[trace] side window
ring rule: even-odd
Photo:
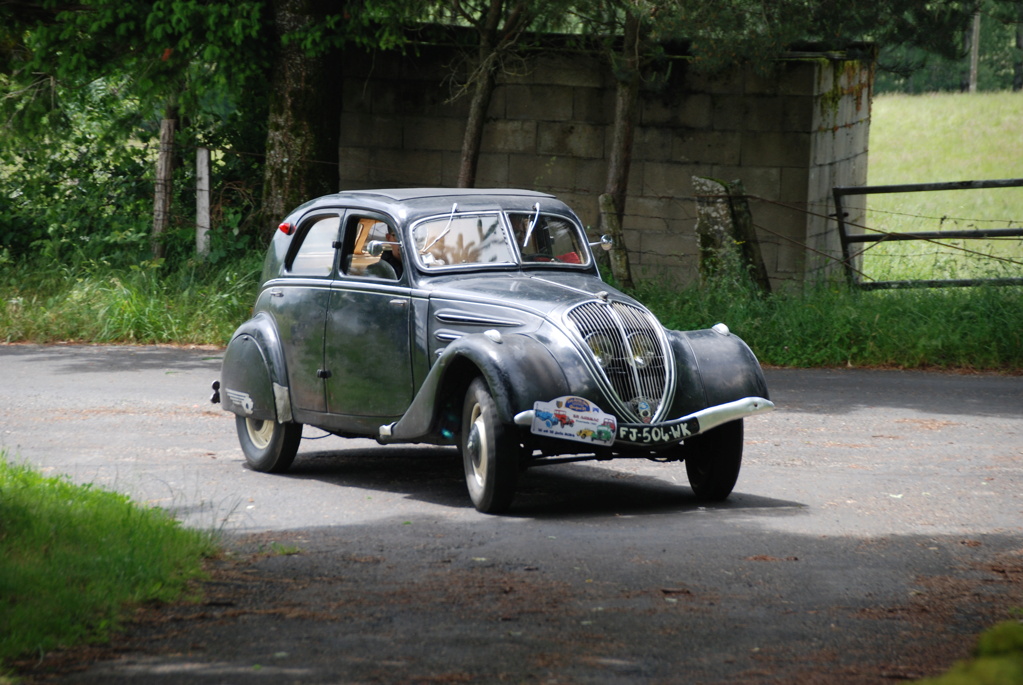
[[[292,260],[288,270],[291,275],[313,277],[329,277],[333,271],[335,251],[334,244],[337,239],[341,219],[337,216],[327,216],[315,219],[301,237],[301,242]]]
[[[399,235],[386,221],[375,217],[353,216],[346,223],[346,253],[343,259],[344,271],[349,276],[378,278],[386,280],[399,280],[403,272],[403,260]],[[372,254],[370,248],[374,243],[378,243],[379,254]],[[347,239],[354,232],[354,242]]]

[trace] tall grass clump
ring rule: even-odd
[[[0,340],[8,342],[23,341],[41,342],[80,341],[103,343],[145,343],[224,344],[237,324],[249,315],[257,283],[261,262],[251,258],[215,265],[187,263],[173,270],[158,262],[148,262],[118,267],[101,261],[87,260],[56,264],[39,260],[0,265]]]
[[[985,287],[954,289],[915,289],[863,292],[839,282],[818,284],[765,296],[741,276],[715,277],[702,284],[671,290],[659,284],[641,284],[632,293],[649,306],[668,328],[686,330],[705,328],[722,321],[749,344],[762,364],[797,367],[843,366],[924,369],[928,368],[1012,371],[1023,370],[1023,287]]]
[[[215,551],[212,534],[184,528],[163,510],[138,507],[125,496],[88,485],[75,485],[62,478],[47,478],[29,468],[10,463],[0,451],[0,669],[9,668],[14,659],[73,644],[105,639],[119,624],[129,606],[150,601],[172,601],[186,594],[190,581],[202,576],[202,559]]]

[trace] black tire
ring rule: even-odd
[[[302,425],[293,423],[281,424],[274,420],[266,421],[236,416],[236,427],[241,447],[249,467],[256,471],[270,473],[282,473],[288,470],[295,458],[302,435]]]
[[[737,481],[742,462],[743,442],[743,421],[739,419],[722,425],[687,440],[685,446],[686,453],[685,462],[688,479],[694,492],[699,499],[705,501],[722,501],[730,495]]]
[[[518,473],[518,450],[511,434],[499,420],[494,401],[485,380],[477,377],[469,386],[464,402],[459,447],[462,455],[467,487],[473,504],[479,512],[492,514],[504,512],[510,507],[514,495]]]

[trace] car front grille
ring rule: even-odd
[[[610,301],[586,302],[571,309],[567,315],[620,404],[619,410],[625,412],[627,420],[641,422],[657,420],[672,388],[675,367],[669,362],[667,343],[660,325],[656,318],[644,309],[625,303]]]

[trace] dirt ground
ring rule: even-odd
[[[969,654],[979,633],[1023,605],[1023,379],[891,371],[767,370],[776,412],[747,422],[744,464],[736,490],[725,503],[707,507],[692,496],[681,465],[638,462],[555,465],[526,472],[508,516],[480,516],[469,503],[457,453],[421,446],[380,447],[367,441],[305,440],[291,472],[277,477],[245,470],[230,419],[206,402],[220,359],[206,351],[136,348],[0,346],[0,446],[46,472],[127,492],[139,502],[166,508],[188,524],[223,530],[225,554],[212,562],[197,602],[142,607],[108,644],[57,652],[16,665],[29,683],[543,683],[870,684],[905,681],[939,673]]]
[[[826,606],[777,591],[798,581],[792,570],[822,554],[819,545],[781,545],[790,556],[750,555],[735,568],[747,577],[727,585],[662,573],[666,564],[650,547],[614,561],[631,567],[629,578],[602,582],[599,567],[573,574],[578,559],[550,555],[536,564],[510,556],[499,560],[477,555],[489,546],[467,548],[446,538],[443,526],[422,525],[414,552],[367,548],[365,539],[321,531],[252,535],[232,541],[230,553],[212,562],[198,602],[142,607],[110,644],[56,652],[39,661],[17,664],[29,683],[262,683],[451,683],[474,682],[606,683],[828,683],[846,685],[905,681],[939,673],[969,653],[978,628],[1008,617],[1009,608],[1023,606],[1023,549],[1009,549],[990,561],[970,564],[972,553],[988,544],[1004,546],[1012,540],[946,542],[959,548],[935,550],[943,560],[953,560],[948,573],[916,575],[903,602],[880,601],[851,587],[847,602]],[[882,542],[881,549],[845,550],[855,555],[897,557],[902,551]]]

